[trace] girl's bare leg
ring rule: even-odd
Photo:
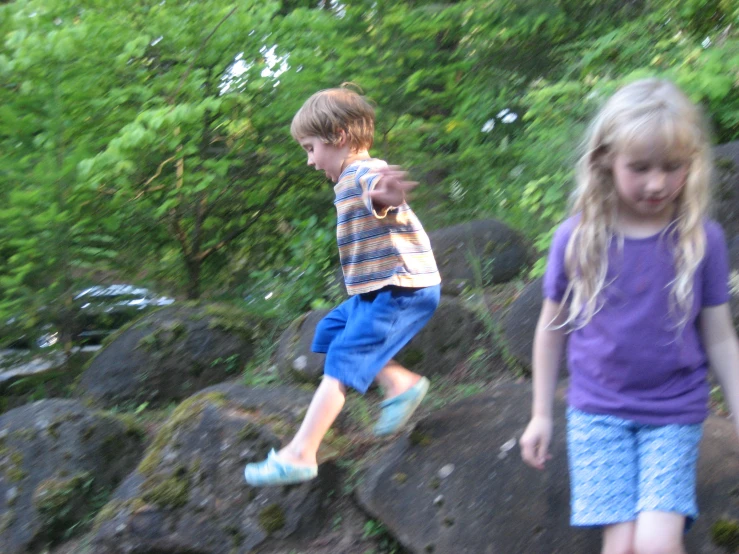
[[[685,524],[685,517],[681,514],[670,512],[649,511],[640,513],[637,520],[634,541],[634,551],[638,554],[685,554],[683,539]]]
[[[634,539],[636,523],[633,521],[605,526],[603,530],[603,541],[601,554],[635,554],[634,547]]]

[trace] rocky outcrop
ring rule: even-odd
[[[74,533],[75,527],[82,528],[94,513],[97,503],[128,474],[140,458],[143,432],[113,416],[95,412],[72,400],[44,400],[9,411],[0,417],[0,552],[7,554],[36,553]]]
[[[299,317],[288,326],[279,339],[275,356],[275,362],[280,373],[287,379],[295,378],[300,381],[310,381],[317,382],[322,375],[325,355],[314,353],[310,349],[316,327],[321,320],[330,310],[313,310]]]
[[[384,458],[371,467],[358,492],[360,503],[375,517],[384,523],[405,547],[415,553],[496,554],[523,552],[529,554],[590,553],[599,551],[598,533],[576,531],[569,526],[567,464],[564,443],[564,426],[560,418],[556,425],[552,451],[553,457],[544,473],[526,467],[520,459],[517,442],[530,414],[530,387],[523,385],[500,386],[495,392],[465,399],[420,421],[409,434],[391,447]],[[559,400],[556,409],[559,414],[565,409]]]
[[[509,281],[518,276],[530,261],[529,249],[522,235],[505,224],[495,219],[488,219],[464,223],[428,233],[442,278],[442,290],[444,294],[458,295],[467,287],[483,287]]]
[[[520,458],[517,441],[524,429],[530,413],[531,391],[529,384],[512,384],[496,388],[493,392],[465,399],[420,421],[410,433],[393,444],[382,459],[371,466],[358,492],[359,500],[372,516],[381,521],[401,543],[413,553],[500,554],[523,552],[530,554],[589,554],[600,551],[600,536],[597,530],[576,529],[569,526],[569,490],[565,436],[564,405],[560,394],[555,407],[555,429],[551,451],[553,456],[545,471],[539,472],[524,465]],[[717,528],[729,527],[732,521],[739,521],[739,500],[736,494],[736,477],[739,473],[739,449],[732,424],[720,418],[710,418],[706,424],[699,466],[698,487],[701,515],[686,538],[688,552],[718,554],[727,552],[715,543]]]
[[[714,147],[715,166],[714,179],[714,201],[716,218],[721,224],[730,243],[739,237],[739,140]]]
[[[301,486],[262,488],[251,488],[244,483],[243,464],[263,459],[271,448],[279,448],[280,442],[277,436],[291,435],[311,395],[292,389],[263,390],[228,384],[206,390],[184,401],[175,411],[159,432],[135,472],[129,476],[96,518],[97,531],[91,543],[95,554],[120,554],[133,552],[171,554],[191,553],[208,554],[248,553],[269,538],[311,537],[329,514],[326,509],[336,492],[335,467],[330,463],[323,464],[317,479]]]
[[[400,352],[396,358],[404,366],[428,376],[449,374],[467,362],[480,345],[480,336],[486,332],[480,315],[461,298],[442,296],[439,307],[427,325]],[[294,377],[301,381],[317,381],[323,373],[324,355],[310,352],[310,345],[317,325],[328,310],[310,312],[294,321],[280,338],[275,361],[279,370],[287,379]],[[485,344],[487,348],[493,345]]]
[[[510,304],[501,320],[501,324],[504,341],[504,347],[507,355],[518,367],[531,371],[533,339],[543,300],[542,287],[542,280],[539,278],[527,284],[514,300]]]
[[[129,406],[147,402],[152,406],[182,399],[209,385],[231,379],[239,374],[253,355],[260,332],[260,323],[237,309],[215,305],[195,306],[178,305],[165,308],[149,314],[123,330],[95,357],[81,378],[81,388],[86,396],[105,406],[123,405]]]

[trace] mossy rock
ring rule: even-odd
[[[184,303],[163,308],[147,315],[117,335],[93,360],[80,379],[80,388],[85,396],[99,405],[135,407],[145,402],[152,408],[186,398],[204,387],[237,377],[254,355],[258,343],[267,324],[234,306],[211,304],[194,304]]]
[[[105,498],[135,466],[141,453],[143,435],[115,418],[95,411],[74,400],[45,400],[11,410],[0,417],[0,527],[0,552],[7,554],[34,552],[89,529],[92,520]]]
[[[521,234],[499,220],[491,219],[483,219],[464,223],[430,232],[429,235],[442,279],[442,290],[444,294],[457,295],[470,288],[481,288],[511,281],[530,265],[532,259],[530,246]]]
[[[168,544],[171,552],[231,552],[236,545],[239,552],[250,552],[270,539],[281,540],[294,535],[310,534],[312,529],[320,527],[330,515],[325,499],[331,495],[336,482],[334,466],[330,463],[322,465],[317,479],[303,485],[286,487],[250,488],[243,480],[244,463],[262,460],[272,448],[279,448],[280,441],[273,431],[276,421],[293,426],[299,422],[299,409],[308,404],[311,394],[294,389],[251,389],[235,383],[224,383],[204,390],[183,401],[163,424],[149,446],[138,467],[119,488],[96,520],[96,531],[91,543],[94,552],[113,554],[135,548],[156,551],[157,545]]]

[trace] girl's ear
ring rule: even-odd
[[[612,155],[608,146],[604,144],[601,144],[590,153],[590,166],[594,169],[602,171],[610,171],[612,168]]]

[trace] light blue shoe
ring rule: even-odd
[[[415,385],[403,393],[380,403],[381,412],[380,417],[374,429],[374,434],[377,436],[392,434],[401,428],[410,418],[427,393],[429,386],[428,378],[422,377]]]
[[[253,487],[264,486],[289,485],[304,482],[312,479],[317,476],[317,465],[307,466],[294,465],[283,461],[279,459],[274,449],[269,452],[266,460],[256,463],[246,464],[244,472],[246,482]]]

